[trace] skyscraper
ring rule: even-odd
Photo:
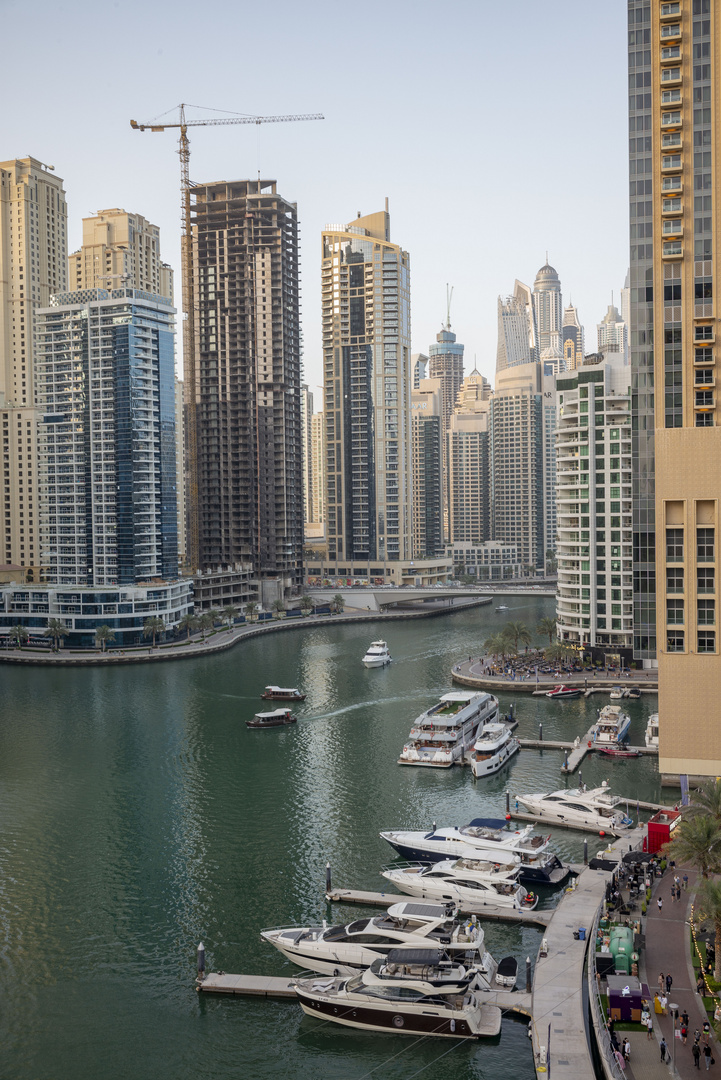
[[[463,362],[464,346],[456,341],[456,335],[450,330],[450,319],[436,336],[436,343],[429,346],[428,377],[439,381],[441,386],[441,401],[444,443],[449,426],[450,418],[455,407],[457,395],[463,381]]]
[[[490,386],[475,368],[463,382],[450,423],[448,439],[449,544],[456,545],[466,543],[481,545],[491,538],[490,427]]]
[[[634,567],[636,602],[635,646],[639,659],[650,660],[656,648],[659,671],[660,772],[715,775],[721,774],[721,731],[709,706],[719,692],[719,466],[721,462],[721,432],[714,377],[718,320],[712,292],[721,260],[715,228],[719,195],[718,99],[721,80],[718,4],[709,0],[651,4],[628,0],[629,33],[631,218],[631,343],[634,420]],[[655,477],[651,470],[652,433],[655,446]]]
[[[560,280],[555,269],[546,262],[536,275],[533,290],[533,307],[538,337],[538,347],[541,358],[545,350],[552,349],[554,353],[562,353],[563,306]]]
[[[284,587],[302,584],[303,504],[301,443],[298,230],[296,205],[279,196],[274,180],[205,183],[193,187],[192,227],[194,300],[196,305],[196,342],[185,346],[186,364],[195,364],[197,455],[197,473],[190,492],[197,489],[200,569],[226,564],[250,563],[259,578],[279,578]]]
[[[498,296],[498,326],[496,372],[521,364],[528,364],[539,359],[538,339],[532,293],[528,286],[516,279],[513,295],[503,298]]]
[[[83,243],[79,250],[70,254],[68,261],[68,285],[71,292],[99,288],[115,289],[121,287],[140,289],[152,294],[163,296],[173,302],[173,273],[171,268],[160,259],[159,229],[142,216],[117,208],[99,211],[96,215],[83,219]]]
[[[615,354],[620,355],[626,363],[628,358],[628,336],[627,327],[615,305],[611,304],[608,308],[606,314],[601,322],[597,324],[597,351],[605,356]]]
[[[178,545],[176,476],[174,348],[174,311],[168,299],[125,288],[116,290],[88,290],[55,296],[49,308],[38,309],[36,364],[38,404],[41,414],[39,429],[39,512],[43,574],[49,583],[72,586],[127,585],[178,577]]]
[[[417,389],[412,390],[411,404],[413,500],[413,549],[415,558],[434,558],[443,552],[442,412],[440,379],[423,379]]]
[[[26,567],[28,581],[37,581],[39,574],[39,550],[36,512],[37,482],[37,413],[35,407],[35,351],[37,340],[35,313],[39,307],[47,306],[53,293],[65,290],[67,281],[67,211],[62,179],[52,174],[52,169],[33,157],[0,162],[0,411],[3,429],[4,542],[1,555],[5,562]]]
[[[565,371],[571,371],[582,365],[585,347],[584,340],[584,331],[579,321],[577,310],[572,304],[564,308],[562,330],[562,348]]]
[[[421,381],[427,377],[428,359],[428,355],[421,353],[412,354],[411,360],[413,376],[413,389],[418,389]]]
[[[325,476],[324,437],[324,417],[322,412],[318,412],[311,417],[312,467],[312,502],[309,520],[315,523],[321,523],[326,521],[325,504],[326,481]]]
[[[300,396],[301,416],[301,437],[304,521],[312,521],[313,491],[313,445],[312,436],[313,394],[307,385],[302,383]]]
[[[408,254],[390,240],[390,216],[387,210],[358,218],[347,225],[327,225],[322,234],[322,285],[327,538],[330,560],[403,560],[412,558],[410,393],[412,380],[410,345],[410,275]]]

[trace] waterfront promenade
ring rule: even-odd
[[[541,691],[545,692],[560,684],[581,689],[585,691],[603,690],[607,691],[616,686],[635,687],[642,691],[658,692],[658,676],[656,670],[643,670],[626,672],[622,675],[611,672],[568,672],[531,674],[527,677],[516,676],[490,672],[491,658],[482,656],[459,661],[452,669],[452,680],[461,685],[493,692],[500,690],[531,694]]]

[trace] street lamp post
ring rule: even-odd
[[[676,1033],[676,1024],[679,1006],[674,1003],[669,1003],[669,1007],[673,1019],[672,1040],[672,1053],[673,1069],[675,1074],[675,1055]]]

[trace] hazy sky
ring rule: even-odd
[[[617,303],[628,264],[625,0],[460,0],[451,4],[419,0],[364,0],[363,4],[278,0],[267,4],[110,1],[105,3],[0,0],[4,96],[0,160],[32,155],[54,166],[65,182],[69,211],[71,252],[81,244],[81,218],[112,205],[143,214],[160,227],[162,256],[179,272],[179,167],[175,133],[133,132],[128,120],[148,121],[182,101],[240,113],[323,112],[323,122],[196,129],[191,134],[191,178],[197,182],[262,176],[277,179],[280,193],[298,205],[301,228],[302,310],[306,382],[320,384],[320,232],[325,222],[345,222],[391,203],[391,238],[411,252],[412,350],[426,351],[445,317],[446,281],[454,286],[451,325],[466,348],[466,372],[476,365],[494,380],[497,295],[511,293],[516,276],[531,284],[547,250],[562,282],[565,304],[571,297],[586,328],[586,351],[596,349],[596,328],[614,292]]]

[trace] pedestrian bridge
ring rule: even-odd
[[[372,589],[371,588],[308,588],[307,593],[316,603],[330,603],[335,595],[342,595],[346,608],[375,611],[385,611],[400,606],[425,604],[436,607],[448,607],[460,599],[476,601],[480,598],[485,598],[488,604],[492,603],[492,599],[487,590],[480,590],[469,588],[405,588],[401,587]]]

